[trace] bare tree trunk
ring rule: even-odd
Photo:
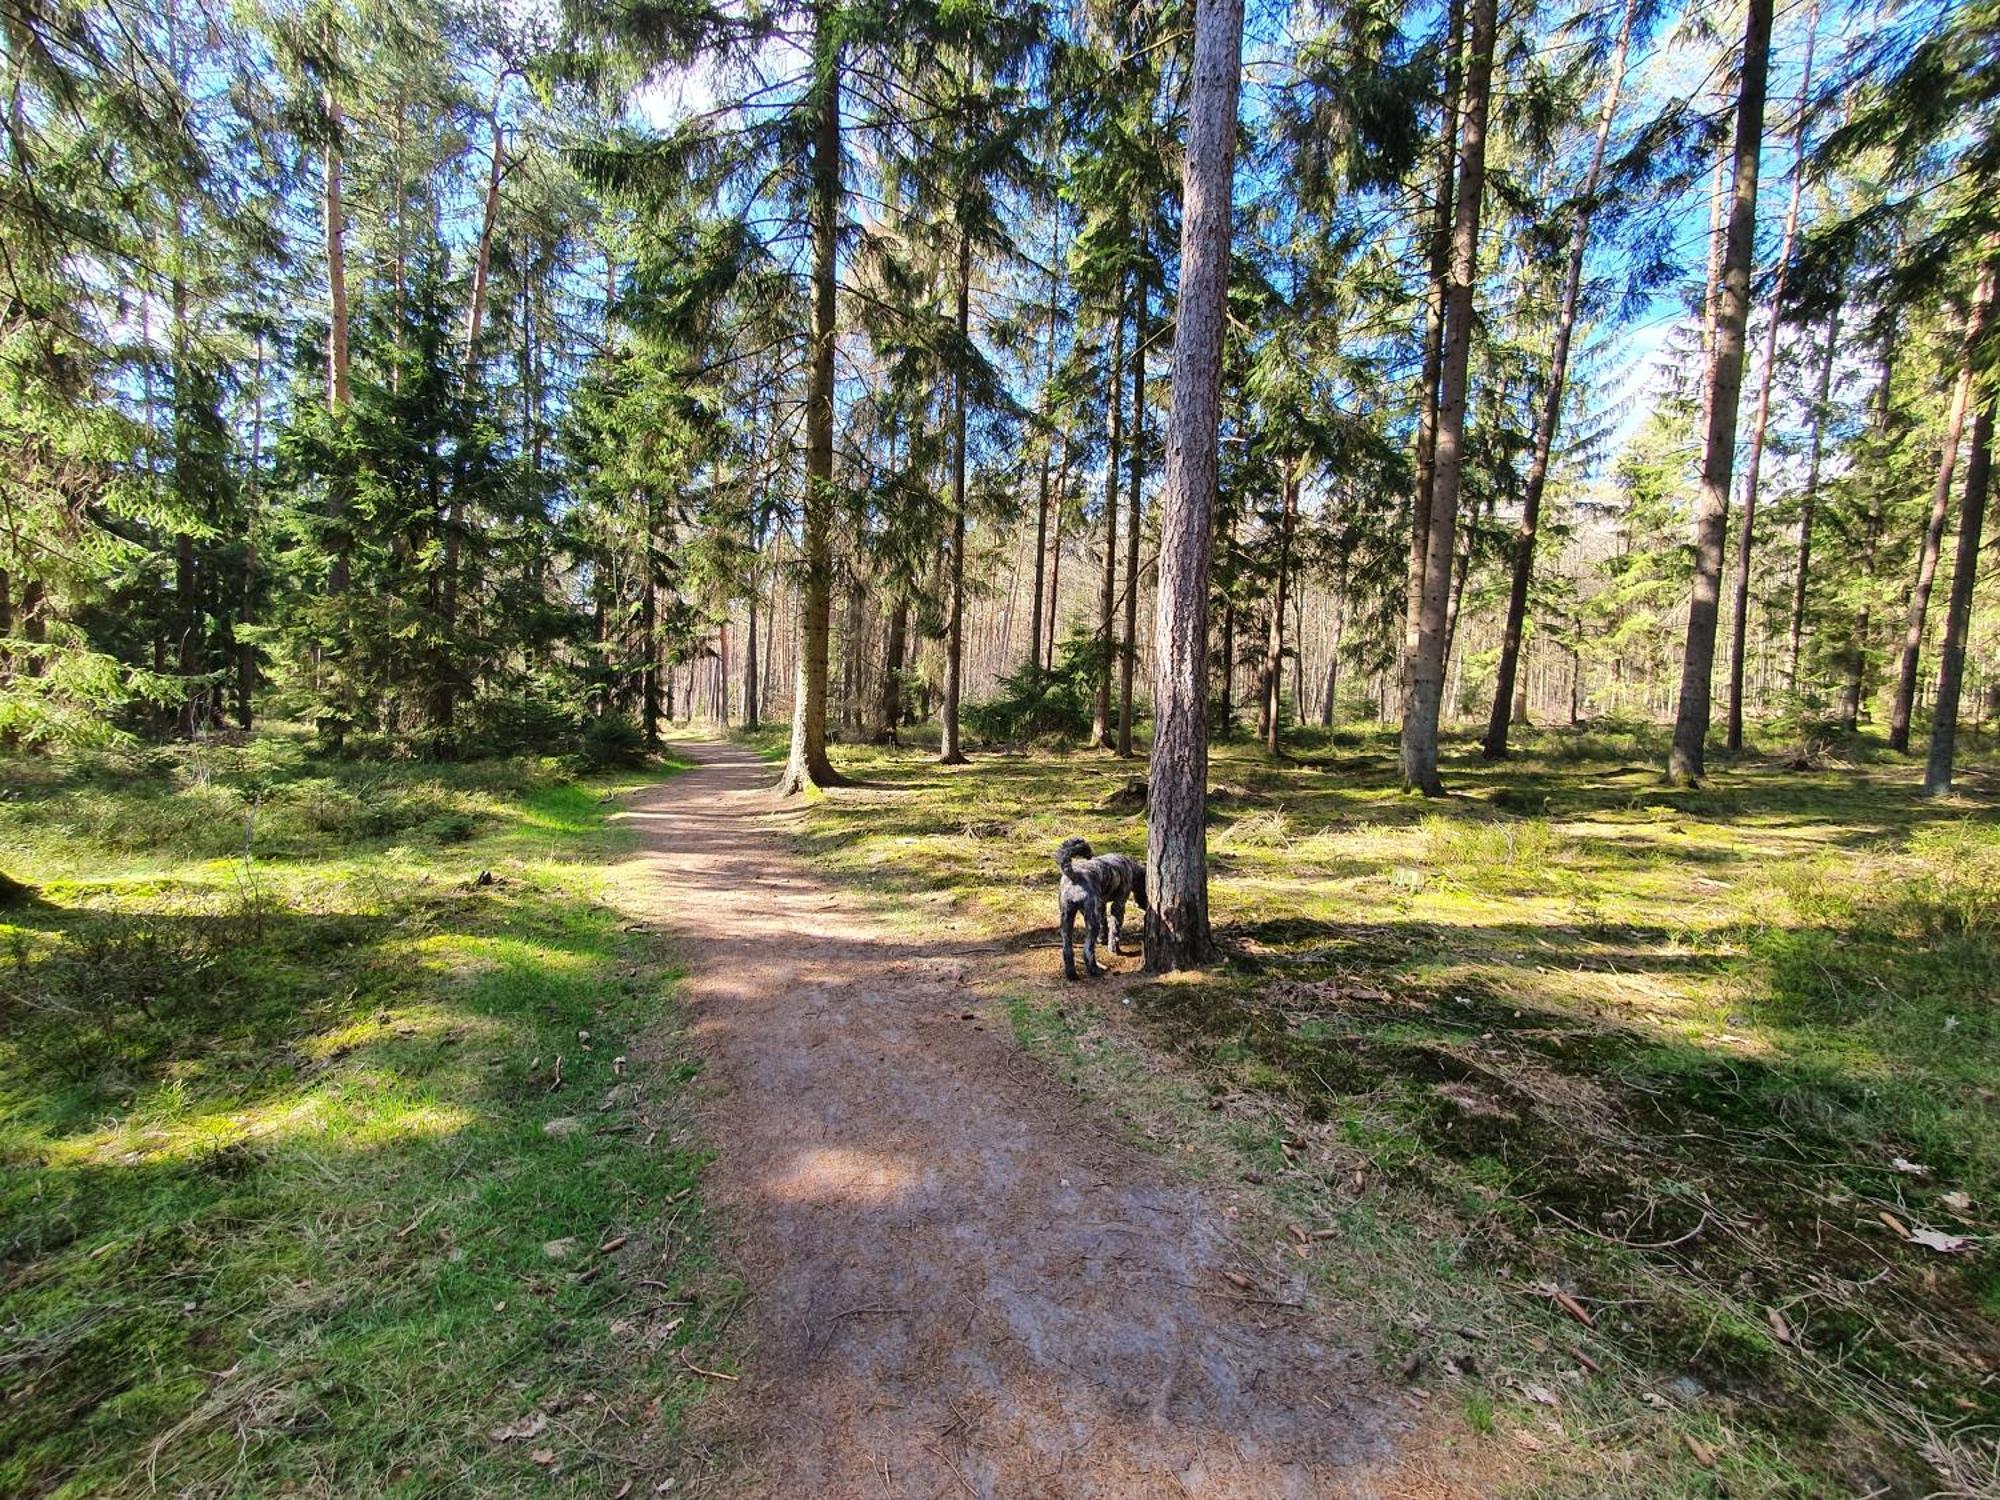
[[[807,396],[806,491],[804,501],[798,664],[789,757],[778,788],[787,795],[839,783],[826,749],[828,653],[832,575],[833,475],[837,249],[840,190],[840,129],[839,46],[827,5],[815,10],[814,64],[817,113],[813,136],[811,217],[813,302],[811,356]]]
[[[1282,750],[1282,698],[1285,612],[1287,604],[1292,542],[1297,509],[1300,463],[1289,456],[1280,459],[1282,491],[1277,568],[1267,632],[1263,701],[1260,713],[1261,738],[1267,752],[1276,757]]]
[[[964,568],[966,536],[967,406],[965,371],[961,368],[953,381],[954,437],[952,464],[953,519],[949,617],[940,763],[961,765],[966,759],[961,746],[959,718],[963,665]],[[957,330],[961,351],[969,347],[969,294],[970,250],[968,233],[961,227],[958,247]]]
[[[1812,410],[1808,468],[1802,498],[1789,634],[1787,692],[1798,693],[1807,594],[1823,449],[1823,435],[1840,330],[1841,300],[1837,294],[1830,308],[1814,406]]]
[[[1961,503],[1958,542],[1943,642],[1923,792],[1928,798],[1949,794],[1952,784],[1958,714],[1984,513],[1988,494],[1996,403],[1990,398],[1975,417]]]
[[[349,307],[345,265],[345,221],[342,197],[343,161],[341,143],[343,120],[339,97],[329,81],[324,98],[329,134],[324,154],[323,206],[326,272],[329,300],[328,366],[328,405],[336,419],[346,410],[350,397]],[[346,484],[338,478],[330,488],[328,503],[333,556],[329,564],[328,593],[345,594],[350,578],[349,545],[345,530]],[[335,42],[330,18],[326,25],[325,42],[331,52]]]
[[[1749,0],[1737,111],[1734,182],[1722,267],[1714,349],[1708,369],[1709,414],[1695,524],[1695,574],[1691,595],[1678,710],[1668,773],[1670,782],[1696,784],[1705,775],[1705,743],[1711,716],[1712,673],[1729,494],[1733,475],[1755,224],[1758,175],[1767,84],[1773,0]]]
[[[897,729],[902,715],[901,673],[906,646],[910,607],[907,596],[898,594],[892,607],[886,637],[884,664],[873,736],[875,743],[893,745],[898,743]]]
[[[1993,309],[1997,260],[1989,259],[1983,267],[1965,327],[1959,371],[1948,411],[1932,504],[1920,550],[1918,572],[1911,596],[1891,713],[1889,741],[1892,749],[1907,753],[1923,635],[1949,507],[1952,482],[1972,393],[1977,359]]]
[[[1401,750],[1404,785],[1430,796],[1443,795],[1437,770],[1438,728],[1443,693],[1445,636],[1464,457],[1463,449],[1479,227],[1484,187],[1486,134],[1497,18],[1497,0],[1474,0],[1470,28],[1466,99],[1454,216],[1451,277],[1445,308],[1446,343],[1440,374],[1439,419],[1416,646],[1409,665],[1410,694],[1404,709]]]
[[[1525,702],[1514,703],[1538,533],[1539,519],[1562,410],[1568,366],[1599,183],[1620,98],[1637,8],[1636,0],[1627,0],[1599,115],[1591,155],[1578,199],[1558,313],[1548,379],[1536,429],[1516,541],[1493,707],[1482,749],[1486,759],[1500,759],[1506,755],[1509,724],[1526,721]]]
[[[1125,309],[1121,285],[1116,320],[1108,397],[1109,429],[1104,510],[1105,552],[1100,591],[1099,626],[1100,656],[1093,713],[1092,744],[1101,748],[1113,748],[1111,733],[1111,667],[1117,648],[1115,628],[1115,602],[1118,520],[1118,487],[1122,450],[1122,415],[1121,394]]]
[[[1145,459],[1145,349],[1148,336],[1147,317],[1147,287],[1142,269],[1134,275],[1134,324],[1130,450],[1131,464],[1126,535],[1126,578],[1120,658],[1121,688],[1116,754],[1128,760],[1133,754],[1134,687],[1139,570],[1142,487]],[[1142,259],[1145,239],[1141,238]]]
[[[1725,747],[1735,753],[1743,747],[1744,684],[1751,569],[1760,478],[1768,425],[1790,256],[1797,234],[1806,161],[1808,108],[1819,4],[1814,0],[1808,15],[1800,85],[1801,97],[1796,114],[1794,159],[1789,199],[1767,310],[1767,324],[1747,461],[1734,567]]]
[[[747,593],[747,615],[746,648],[743,679],[744,725],[748,731],[760,728],[759,679],[758,599],[759,594],[756,570],[753,562]]]
[[[261,327],[257,333],[253,374],[254,387],[251,444],[246,489],[246,513],[244,519],[244,559],[238,610],[240,624],[254,623],[257,567],[257,527],[261,510],[261,471],[264,431],[265,334]],[[236,645],[238,727],[247,733],[253,728],[253,700],[258,674],[258,656],[254,644],[239,638]]]
[[[1870,622],[1870,594],[1876,576],[1879,544],[1884,522],[1884,496],[1879,486],[1871,490],[1864,522],[1860,601],[1851,626],[1840,712],[1841,726],[1851,733],[1857,729],[1861,702],[1865,693]],[[1877,392],[1876,420],[1877,438],[1886,448],[1893,432],[1893,370],[1897,332],[1893,319],[1881,355],[1881,377]]]
[[[1444,101],[1440,135],[1438,169],[1427,250],[1429,276],[1414,469],[1413,517],[1407,571],[1402,690],[1406,709],[1412,692],[1410,672],[1416,658],[1434,490],[1440,379],[1445,352],[1447,299],[1452,265],[1452,233],[1462,105],[1462,63],[1465,21],[1464,0],[1449,0]]]
[[[1234,674],[1236,662],[1235,640],[1236,606],[1233,590],[1225,595],[1220,634],[1221,675],[1219,708],[1224,735],[1234,734]],[[1227,518],[1224,536],[1224,559],[1233,556],[1236,520],[1233,510]]]
[[[1207,0],[1197,8],[1184,170],[1181,289],[1172,366],[1155,624],[1154,740],[1148,798],[1148,877],[1151,906],[1145,922],[1145,967],[1150,973],[1193,967],[1213,960],[1215,947],[1209,924],[1205,830],[1208,689],[1206,655],[1212,515],[1217,489],[1221,361],[1226,309],[1243,0]]]
[[[645,657],[641,678],[641,726],[646,749],[655,750],[660,747],[661,694],[660,690],[661,654],[658,636],[658,599],[657,508],[649,494],[645,501],[646,534],[643,552],[644,575],[641,581],[641,611],[640,628]]]
[[[1320,714],[1320,727],[1330,730],[1334,727],[1339,658],[1343,641],[1346,607],[1346,564],[1343,558],[1335,575],[1328,659],[1324,682],[1324,692]]]
[[[1031,611],[1029,660],[1040,665],[1043,634],[1045,571],[1054,440],[1053,431],[1043,434],[1035,537],[1034,590]],[[1053,259],[1049,277],[1047,341],[1045,346],[1042,397],[1045,419],[1048,399],[1053,385],[1059,288],[1059,280]],[[1060,237],[1058,233],[1056,259],[1060,258]]]
[[[1050,554],[1046,665],[1049,670],[1054,670],[1059,612],[1063,506],[1067,493],[1067,480],[1070,456],[1068,438],[1065,434],[1063,461],[1059,469],[1054,506]]]

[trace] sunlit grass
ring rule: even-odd
[[[0,924],[0,1322],[10,1333],[0,1377],[0,1492],[90,1496],[134,1493],[271,1494],[604,1493],[636,1474],[630,1456],[677,1464],[681,1414],[695,1393],[672,1348],[705,1349],[736,1294],[708,1268],[697,1217],[700,1154],[677,1097],[687,1072],[664,1037],[672,975],[655,946],[605,905],[599,872],[628,836],[607,825],[610,796],[644,774],[577,782],[554,766],[386,767],[308,763],[293,744],[55,772],[30,764],[21,799],[0,806],[0,863],[41,895]],[[534,1444],[496,1441],[492,1430],[537,1411],[570,1413]],[[568,1240],[575,1258],[554,1259],[543,1246]]]

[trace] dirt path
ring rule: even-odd
[[[698,768],[646,792],[627,814],[644,839],[635,882],[643,913],[680,939],[690,971],[683,994],[715,1088],[704,1122],[718,1155],[708,1183],[753,1296],[747,1378],[723,1398],[726,1422],[745,1441],[749,1473],[728,1492],[793,1497],[1313,1497],[1410,1492],[1380,1479],[1401,1404],[1380,1390],[1365,1356],[1301,1312],[1252,1302],[1222,1273],[1250,1271],[1259,1295],[1289,1301],[1280,1262],[1233,1245],[1215,1195],[1174,1179],[1162,1163],[1112,1140],[994,1026],[965,982],[968,960],[892,933],[788,851],[770,826],[772,768],[733,746],[692,745]]]

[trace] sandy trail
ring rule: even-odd
[[[1363,1354],[1310,1314],[1247,1302],[1224,1269],[1252,1270],[1259,1293],[1284,1300],[1274,1257],[1246,1258],[1214,1193],[1176,1180],[1162,1163],[1113,1140],[986,1019],[966,980],[970,959],[893,933],[789,851],[768,822],[774,769],[734,746],[687,746],[700,766],[643,794],[625,815],[644,841],[630,882],[640,913],[677,938],[690,971],[682,994],[714,1087],[703,1120],[717,1157],[708,1180],[737,1266],[753,1291],[746,1380],[721,1399],[748,1466],[728,1493],[795,1497],[1310,1497],[1377,1494],[1400,1406],[1382,1392]]]

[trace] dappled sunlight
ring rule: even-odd
[[[905,1159],[854,1149],[823,1147],[801,1150],[782,1169],[764,1180],[760,1190],[774,1201],[813,1204],[881,1205],[899,1200],[923,1183],[922,1167]]]
[[[303,1094],[285,1094],[251,1107],[179,1112],[167,1117],[144,1105],[127,1120],[92,1131],[36,1142],[48,1168],[56,1170],[112,1166],[154,1166],[196,1162],[236,1148],[294,1147],[337,1142],[344,1147],[380,1147],[447,1136],[471,1126],[479,1116],[467,1109],[426,1100],[397,1100],[370,1089],[366,1104],[356,1104],[339,1081]]]

